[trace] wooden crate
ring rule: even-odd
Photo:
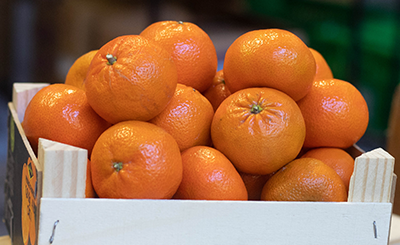
[[[87,151],[82,149],[40,138],[38,157],[34,155],[20,123],[26,106],[33,95],[46,84],[24,84],[18,83],[14,85],[13,102],[9,102],[9,149],[6,185],[6,221],[13,245],[30,244],[30,240],[23,240],[28,237],[38,244],[86,244],[208,244],[388,244],[396,177],[394,173],[394,158],[381,148],[368,152],[363,152],[355,146],[347,150],[355,157],[355,169],[350,184],[348,202],[276,202],[254,201],[209,201],[187,200],[135,200],[84,198],[84,185],[86,178],[86,167]]]

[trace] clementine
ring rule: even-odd
[[[71,85],[61,84],[52,84],[41,89],[35,95],[27,106],[22,124],[26,135],[35,153],[37,153],[38,143],[38,138],[43,138],[59,142],[86,149],[88,150],[88,154],[90,154],[95,142],[102,132],[111,125],[102,118],[92,109],[87,100],[86,95],[84,90],[75,87]]]
[[[89,103],[98,114],[109,122],[114,124],[121,121],[128,120],[141,120],[146,121],[158,115],[166,106],[173,95],[177,84],[177,72],[176,67],[169,54],[162,48],[155,43],[142,36],[136,35],[120,36],[110,41],[101,47],[94,57],[90,66],[85,82],[87,96]]]
[[[93,187],[91,175],[91,162],[88,158],[87,165],[87,175],[86,179],[85,196],[87,198],[92,198],[96,197],[96,194]]]
[[[286,93],[296,101],[304,97],[310,89],[315,75],[316,66],[314,58],[311,52],[305,43],[296,35],[286,30],[276,29],[261,29],[247,32],[236,39],[229,47],[225,55],[223,68],[226,84],[229,89],[232,93],[244,88],[255,87],[269,87],[277,89]]]
[[[188,86],[182,84],[178,84],[174,95],[165,109],[158,115],[149,121],[159,126],[164,129],[174,137],[178,144],[181,151],[185,150],[196,145],[210,145],[211,141],[210,128],[214,113],[211,103],[198,91]]]
[[[30,233],[30,225],[31,221],[34,217],[33,216],[34,212],[32,212],[30,202],[30,195],[28,185],[27,183],[28,181],[26,177],[28,175],[27,170],[28,172],[26,164],[24,164],[22,169],[22,173],[21,194],[21,229],[23,244],[26,245],[28,244]]]
[[[297,156],[301,149],[305,138],[305,125],[303,117],[299,108],[294,100],[286,94],[275,89],[265,88],[248,88],[236,92],[223,101],[215,113],[211,127],[211,136],[214,147],[226,155],[240,172],[248,173],[258,175],[263,175],[271,173],[277,170]]]
[[[247,200],[247,191],[243,181],[237,171],[229,160],[219,151],[213,148],[205,146],[194,146],[182,152],[183,176],[182,181],[174,197],[177,199],[190,199],[213,200]]]
[[[97,52],[99,50],[93,50],[86,53],[79,57],[75,61],[70,68],[66,76],[64,83],[66,84],[75,86],[84,90],[85,90],[84,81],[86,77],[90,64],[94,56]]]
[[[297,101],[303,115],[306,125],[306,136],[304,144],[305,148],[327,147],[348,148],[358,141],[364,134],[367,128],[369,119],[368,106],[363,96],[358,89],[348,82],[337,79],[329,79],[323,80],[315,81],[310,91],[302,100]]]
[[[155,199],[167,199],[173,196],[182,180],[182,161],[179,148],[174,138],[163,129],[153,124],[147,122],[131,120],[133,121],[124,121],[112,126],[103,133],[98,139],[93,149],[91,157],[91,169],[93,186],[97,194],[101,198]]]
[[[263,188],[261,196],[261,200],[272,201],[309,201],[342,202],[347,200],[347,190],[340,176],[330,167],[321,161],[313,158],[301,158],[292,161],[278,171],[268,180]]]
[[[178,83],[184,84],[192,87],[202,92],[206,90],[212,83],[218,64],[217,56],[215,46],[207,33],[197,25],[189,22],[177,21],[160,21],[152,24],[145,28],[140,34],[142,36],[153,40],[158,44],[163,47],[169,52],[176,64],[178,75]]]
[[[36,222],[38,217],[37,216],[37,194],[36,190],[37,184],[37,172],[36,167],[31,158],[28,158],[27,162],[23,164],[22,168],[21,189],[21,228],[22,238],[24,245],[31,244],[36,244],[37,236],[36,232],[37,230]]]
[[[310,150],[305,153],[302,157],[309,157],[317,159],[322,161],[329,166],[333,168],[343,181],[348,191],[350,179],[352,175],[354,168],[354,160],[351,155],[344,150],[339,148],[332,148],[324,147],[322,148],[315,148]]]
[[[204,92],[203,93],[205,97],[209,100],[213,107],[213,108],[215,112],[224,99],[226,99],[231,93],[227,87],[225,83],[223,72],[223,70],[219,70],[214,77],[212,85]]]
[[[331,79],[334,78],[333,75],[332,71],[330,67],[321,53],[316,50],[312,48],[309,48],[315,60],[316,64],[316,73],[314,79],[315,80]]]
[[[260,200],[262,191],[263,188],[266,183],[273,174],[262,175],[258,175],[248,174],[240,172],[241,173],[239,173],[243,180],[247,190],[248,194],[248,200]]]

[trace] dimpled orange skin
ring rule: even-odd
[[[350,179],[353,173],[354,169],[354,160],[351,155],[344,150],[339,148],[322,147],[320,148],[315,148],[308,151],[300,157],[309,157],[317,159],[322,161],[329,166],[333,168],[342,179],[348,191],[349,187]]]
[[[86,77],[90,64],[94,56],[97,52],[99,50],[93,50],[88,52],[77,58],[70,68],[66,76],[64,83],[67,84],[75,86],[84,90],[85,90],[84,81]]]
[[[301,149],[305,138],[305,124],[300,110],[294,100],[284,93],[274,89],[268,88],[248,88],[239,91],[233,94],[223,101],[215,113],[211,127],[211,135],[214,147],[226,155],[240,172],[261,175],[269,174],[277,170],[297,156]]]
[[[313,158],[300,158],[289,163],[272,176],[266,183],[262,191],[261,200],[270,201],[310,201],[333,202],[343,202],[347,200],[347,190],[339,175],[331,168],[321,161]]]
[[[248,194],[248,200],[260,200],[261,198],[261,193],[263,188],[265,184],[273,174],[261,175],[255,175],[243,173],[239,172],[241,173],[239,173],[243,180],[247,190]]]
[[[91,169],[93,186],[97,194],[101,198],[147,199],[167,199],[172,197],[176,191],[182,179],[182,161],[179,148],[173,137],[164,130],[157,126],[148,122],[136,121],[125,121],[114,125],[107,130],[100,136],[93,149],[91,157]]]
[[[328,79],[315,81],[309,93],[301,100],[297,102],[302,112],[306,125],[306,138],[303,146],[307,148],[328,147],[348,148],[357,142],[364,134],[367,128],[369,119],[369,115],[367,103],[362,95],[351,83],[337,79]]]
[[[207,33],[195,24],[189,22],[175,21],[162,21],[151,24],[140,33],[140,35],[155,41],[158,44],[167,50],[172,56],[176,64],[178,72],[178,83],[193,87],[201,92],[205,91],[211,84],[214,76],[217,70],[218,62],[216,50],[214,45]]]
[[[52,84],[38,91],[27,106],[22,124],[25,133],[34,151],[37,152],[38,146],[38,139],[43,138],[82,148],[87,149],[89,155],[99,135],[111,125],[102,118],[92,109],[87,100],[84,90],[75,87],[71,85],[61,84]]]
[[[244,183],[239,174],[230,161],[219,151],[213,148],[205,146],[194,146],[182,152],[183,174],[183,178],[179,188],[174,196],[175,199],[217,200],[247,200],[247,191]]]
[[[322,54],[320,53],[316,50],[312,48],[309,48],[314,57],[316,64],[316,73],[314,79],[315,80],[332,79],[333,77],[334,79],[333,74],[328,64]]]
[[[241,89],[251,87],[271,87],[282,91],[286,93],[296,101],[304,97],[311,87],[315,74],[316,67],[314,58],[310,50],[302,40],[289,31],[277,29],[263,29],[248,32],[239,37],[231,44],[226,53],[223,67],[226,84],[230,91],[233,93]]]
[[[93,187],[91,175],[91,162],[88,158],[87,163],[87,175],[86,179],[85,196],[87,198],[92,198],[96,197],[96,194]]]
[[[135,35],[128,35],[115,38],[101,47],[94,57],[90,66],[85,82],[86,91],[89,103],[97,113],[112,124],[126,120],[139,120],[146,121],[152,118],[161,112],[166,106],[173,95],[177,84],[177,74],[176,67],[169,54],[162,48],[153,42],[141,36]],[[106,56],[110,53],[117,60],[112,65]]]
[[[216,74],[213,80],[213,82],[211,86],[204,92],[203,93],[204,95],[210,102],[213,106],[215,112],[217,109],[224,99],[226,99],[231,93],[225,83],[224,75],[223,74],[223,70],[219,70]]]
[[[178,144],[181,151],[183,151],[193,146],[200,145],[211,145],[211,139],[210,130],[214,112],[211,103],[198,91],[188,86],[182,84],[178,84],[174,95],[167,106],[159,115],[149,121],[150,122],[164,129],[174,137]]]

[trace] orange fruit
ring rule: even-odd
[[[24,244],[35,244],[37,239],[36,235],[37,203],[36,199],[37,197],[36,193],[37,177],[37,172],[36,167],[31,158],[28,158],[27,163],[24,163],[22,169],[21,194],[21,229],[22,237]]]
[[[31,221],[33,218],[33,212],[31,212],[30,199],[30,195],[26,176],[28,175],[27,170],[28,172],[26,164],[24,164],[22,170],[21,196],[22,200],[21,201],[21,227],[23,244],[26,245],[28,244],[30,233],[30,225]]]
[[[314,79],[315,80],[331,79],[334,78],[331,69],[325,59],[320,52],[312,48],[309,48],[314,57],[316,65],[316,73]]]
[[[302,157],[309,157],[317,159],[322,161],[329,166],[333,168],[343,181],[348,191],[351,176],[352,176],[354,168],[354,160],[351,155],[344,150],[339,148],[315,148],[306,152]]]
[[[86,180],[85,197],[88,198],[92,198],[96,197],[96,194],[93,187],[91,175],[91,162],[88,158],[87,165],[87,175]]]
[[[248,193],[248,200],[260,200],[261,196],[262,190],[265,184],[273,174],[261,175],[257,175],[242,173],[240,171],[239,175],[240,174],[245,185]]]
[[[340,176],[330,167],[321,161],[313,158],[301,158],[292,161],[275,173],[266,183],[262,191],[261,200],[272,201],[309,201],[342,202],[347,200],[347,190]]]
[[[188,86],[182,84],[178,84],[174,95],[165,109],[158,115],[149,121],[150,122],[164,129],[174,137],[178,144],[181,151],[197,145],[210,145],[211,141],[210,128],[214,113],[212,106],[208,100],[198,91]]]
[[[205,146],[195,146],[182,152],[183,176],[182,181],[174,197],[174,198],[179,199],[215,200],[247,200],[247,191],[243,181],[237,171],[229,160],[219,151],[213,148]]]
[[[305,136],[305,125],[302,114],[295,101],[286,94],[275,89],[265,88],[248,88],[236,92],[223,101],[215,113],[211,127],[211,136],[214,147],[226,155],[240,172],[261,175],[269,174],[277,170],[295,158],[301,150]]]
[[[84,54],[77,59],[75,61],[70,68],[66,76],[64,83],[70,85],[75,86],[77,87],[85,90],[84,81],[89,68],[91,62],[94,56],[97,52],[99,50],[93,50]]]
[[[223,70],[219,70],[214,77],[212,85],[202,94],[209,100],[212,105],[214,109],[215,112],[217,109],[224,99],[226,99],[231,93],[227,87],[225,83],[224,75],[223,74]]]
[[[91,157],[91,169],[93,186],[97,194],[100,198],[154,199],[167,199],[172,197],[176,191],[182,179],[182,161],[179,148],[174,138],[163,129],[153,124],[146,122],[134,120],[121,122],[112,126],[103,133],[98,139],[93,149]]]
[[[211,84],[214,76],[217,70],[218,63],[216,51],[214,44],[206,32],[195,24],[187,22],[177,21],[160,21],[152,24],[145,28],[140,34],[140,35],[155,41],[158,44],[163,47],[169,52],[176,64],[178,72],[178,83],[193,87],[201,92],[205,91]]]
[[[110,41],[101,47],[94,57],[90,66],[85,82],[87,96],[89,103],[98,114],[109,122],[114,124],[121,121],[128,120],[140,120],[147,121],[159,114],[166,106],[173,95],[177,84],[177,74],[176,67],[169,54],[162,48],[155,43],[139,35],[128,35],[124,36],[120,36]]]
[[[247,32],[239,37],[231,44],[226,53],[223,67],[226,84],[229,89],[232,93],[245,88],[254,87],[269,87],[277,89],[286,93],[296,101],[300,99],[306,95],[310,89],[315,75],[316,66],[314,58],[311,52],[305,43],[298,37],[294,34],[286,30],[276,29],[261,29]]]
[[[78,147],[88,150],[89,155],[95,143],[95,142],[102,132],[111,125],[103,119],[93,110],[89,104],[84,90],[75,87],[71,85],[61,84],[52,84],[41,89],[35,95],[27,106],[22,124],[26,135],[34,151],[37,152],[39,138],[43,138]]]
[[[369,118],[368,106],[364,98],[357,88],[350,83],[342,80],[334,79],[323,80],[315,81],[310,91],[302,100],[297,102],[302,112],[306,125],[306,136],[304,144],[305,148],[327,147],[348,148],[358,141],[363,135],[367,129]]]

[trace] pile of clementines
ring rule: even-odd
[[[100,47],[79,57],[71,67],[63,84],[56,83],[43,88],[33,97],[26,110],[22,125],[33,149],[36,153],[40,137],[86,149],[88,153],[86,196],[105,198],[231,200],[304,201],[346,201],[350,178],[354,167],[354,159],[345,151],[362,137],[366,130],[369,117],[367,104],[360,92],[350,83],[335,78],[323,56],[317,51],[309,47],[292,32],[280,29],[266,29],[250,31],[235,39],[226,52],[222,70],[217,71],[217,54],[212,41],[206,32],[192,22],[162,21],[147,26],[140,34],[119,36]]]

